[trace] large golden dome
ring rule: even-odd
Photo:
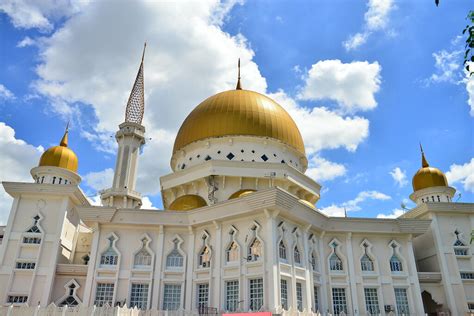
[[[306,158],[303,140],[297,126],[291,117],[278,103],[266,96],[253,91],[239,89],[239,84],[237,89],[219,93],[208,98],[201,103],[187,116],[178,133],[174,145],[173,154],[192,142],[214,137],[231,136],[252,136],[273,138],[293,148]]]
[[[68,148],[68,130],[66,129],[65,133],[61,141],[59,146],[54,146],[46,150],[42,155],[40,159],[39,166],[49,166],[58,167],[70,170],[70,171],[77,172],[78,166],[78,159],[76,155],[72,150]]]
[[[412,182],[413,190],[416,191],[431,187],[444,186],[448,186],[448,182],[446,177],[444,173],[440,170],[438,168],[430,167],[426,159],[424,154],[423,149],[421,149],[422,157],[422,166],[413,177]]]

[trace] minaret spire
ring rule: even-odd
[[[66,126],[64,134],[60,142],[60,146],[67,147],[68,147],[68,133],[69,125],[69,121],[68,121]]]
[[[422,166],[423,168],[428,167],[429,167],[429,165],[426,159],[423,149],[421,142],[420,144],[420,148],[422,156]]]
[[[241,83],[240,78],[241,80],[240,69],[240,57],[238,60],[238,79],[236,87],[236,90],[242,90]]]
[[[141,61],[139,69],[126,106],[125,122],[130,122],[134,123],[141,124],[143,119],[145,103],[144,96],[144,60],[146,45],[145,41],[144,45]]]

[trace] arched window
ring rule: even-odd
[[[360,260],[361,266],[361,270],[364,271],[374,271],[374,264],[372,260],[369,256],[368,253],[368,248],[369,246],[365,241],[363,245],[364,249],[364,253]]]
[[[399,257],[397,256],[396,251],[397,245],[394,243],[392,243],[391,246],[393,250],[393,253],[390,259],[390,268],[392,272],[399,272],[403,271],[403,266],[401,261]]]
[[[53,177],[52,184],[55,184],[56,178],[57,177]]]
[[[179,268],[183,267],[183,255],[179,252],[178,248],[179,244],[179,240],[177,238],[173,240],[174,246],[173,250],[169,253],[166,259],[166,267],[169,268]]]
[[[248,253],[248,261],[258,261],[262,254],[262,244],[258,238],[256,236],[250,245],[249,244]]]
[[[282,260],[286,261],[287,259],[286,247],[282,240],[279,243],[279,258]]]
[[[310,261],[311,259],[311,266],[313,271],[318,271],[317,258],[317,257],[314,251],[311,254]]]
[[[295,245],[294,250],[294,262],[297,264],[301,264],[301,256],[300,252],[297,245],[296,247]]]
[[[62,184],[62,178],[59,178],[59,184]]]
[[[111,236],[108,238],[109,242],[109,246],[107,250],[103,253],[102,253],[100,261],[100,265],[104,266],[111,265],[117,265],[118,261],[118,255],[114,248],[113,249],[113,244],[115,240],[115,236]]]
[[[41,183],[44,183],[44,178],[46,177],[42,176],[41,179]]]
[[[238,262],[239,260],[239,251],[237,243],[233,241],[226,250],[226,261],[229,262]]]
[[[59,304],[59,306],[69,306],[67,307],[77,306],[79,303],[76,298],[76,293],[75,295],[76,289],[76,284],[72,282],[71,282],[68,287],[68,292],[67,297],[62,300]]]
[[[454,252],[456,256],[467,256],[468,254],[468,248],[469,248],[460,238],[461,233],[456,229],[455,231],[456,239],[453,246],[454,246]]]
[[[134,261],[134,266],[135,268],[140,267],[147,267],[151,266],[152,262],[152,257],[151,253],[147,250],[147,245],[148,239],[143,237],[142,242],[142,248],[135,254]]]
[[[41,233],[41,231],[39,227],[39,220],[42,218],[38,215],[37,215],[32,219],[34,220],[33,225],[25,232],[30,233]]]
[[[331,245],[333,252],[329,258],[329,262],[330,270],[333,271],[342,271],[343,269],[343,262],[336,252],[336,248],[338,247],[338,244],[335,240]]]
[[[210,251],[209,247],[205,246],[204,246],[199,255],[199,266],[203,268],[209,268],[210,266],[210,260],[211,256],[210,255]]]

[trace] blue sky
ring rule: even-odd
[[[123,117],[125,103],[137,70],[143,41],[148,42],[145,70],[146,102],[145,123],[150,139],[143,151],[138,187],[149,199],[146,204],[160,208],[159,177],[169,172],[169,161],[174,135],[188,112],[206,97],[220,91],[232,88],[235,83],[235,64],[238,57],[242,58],[243,87],[268,94],[282,104],[292,115],[302,131],[310,161],[309,175],[324,186],[318,208],[332,215],[339,215],[345,206],[349,216],[375,217],[380,214],[399,214],[400,204],[411,192],[411,178],[421,164],[418,144],[422,141],[429,163],[447,173],[450,182],[461,194],[460,202],[474,202],[474,180],[474,81],[466,78],[461,66],[463,43],[461,32],[465,25],[470,1],[441,1],[439,8],[431,1],[372,0],[368,1],[229,1],[222,3],[214,1],[168,3],[113,1],[64,1],[23,2],[5,1],[0,4],[0,144],[0,158],[3,163],[0,181],[30,181],[29,169],[36,165],[42,150],[59,142],[67,121],[71,120],[70,145],[79,157],[79,172],[83,178],[82,188],[91,199],[110,184],[115,159],[114,134]],[[0,224],[6,220],[11,202],[3,191],[0,196]]]

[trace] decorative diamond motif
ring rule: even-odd
[[[230,153],[226,156],[227,158],[227,159],[231,160],[236,156],[232,153]]]
[[[263,161],[267,161],[268,159],[268,158],[265,154],[261,156],[261,158]]]

